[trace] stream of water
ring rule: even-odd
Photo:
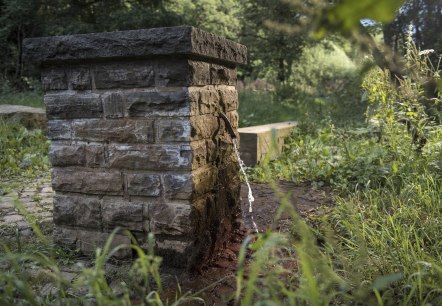
[[[255,232],[258,233],[259,231],[254,219],[253,210],[253,205],[254,199],[250,184],[248,178],[248,177],[245,171],[245,165],[241,158],[240,157],[240,153],[239,153],[237,140],[238,139],[234,138],[232,140],[234,148],[237,158],[238,159],[241,171],[244,176],[246,184],[248,188],[248,193],[249,211],[251,218],[251,219]]]

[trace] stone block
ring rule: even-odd
[[[104,228],[110,230],[116,227],[121,227],[124,229],[136,231],[143,231],[143,206],[148,204],[137,202],[130,202],[126,200],[115,198],[109,197],[105,197],[101,206],[103,225]]]
[[[208,62],[196,61],[189,61],[190,75],[188,84],[184,85],[193,86],[191,85],[197,86],[206,85],[210,84],[210,65]]]
[[[188,155],[186,151],[192,150],[185,147],[183,148],[179,145],[136,145],[111,145],[108,150],[109,152],[109,165],[111,168],[122,169],[145,170],[160,170],[183,169],[190,169],[192,162],[191,152]]]
[[[228,112],[232,111],[237,110],[238,106],[238,93],[235,88],[236,87],[226,86],[221,86],[217,88],[220,96],[220,106],[223,111],[227,113]]]
[[[96,65],[93,69],[95,88],[100,89],[123,88],[131,88],[150,87],[154,86],[155,78],[154,68],[152,62],[147,60],[142,61],[123,61],[108,63],[101,63]]]
[[[192,82],[192,77],[190,73],[190,65],[188,60],[184,59],[169,59],[165,60],[161,60],[156,63],[155,74],[155,85],[158,87],[167,87],[186,86]]]
[[[191,109],[194,109],[193,114],[202,114],[200,115],[209,114],[215,114],[219,110],[219,106],[220,98],[218,90],[213,86],[205,86],[203,87],[189,87],[189,101]]]
[[[54,242],[70,248],[75,248],[76,246],[77,239],[78,233],[77,235],[77,230],[60,226],[56,226],[54,230],[53,237]]]
[[[190,108],[188,102],[188,95],[187,90],[183,88],[173,89],[165,90],[167,89],[143,91],[135,91],[125,92],[126,112],[130,117],[168,116],[186,116],[190,115]]]
[[[43,88],[45,91],[58,90],[64,90],[68,89],[67,77],[66,72],[64,68],[54,67],[48,67],[41,70],[41,79]]]
[[[296,122],[291,121],[243,128],[238,129],[240,136],[240,153],[242,159],[247,166],[254,166],[264,159],[268,154],[271,159],[276,158],[282,151],[284,147],[284,141],[292,132],[296,126]],[[272,145],[276,143],[276,146]]]
[[[217,135],[219,131],[220,127],[220,120],[217,116],[217,114],[207,114],[209,115],[198,116],[194,116],[190,117],[191,127],[191,134],[192,140],[208,139],[213,137]]]
[[[48,119],[62,119],[85,118],[98,118],[102,116],[102,105],[100,97],[98,94],[91,93],[73,94],[58,93],[56,94],[46,94],[44,98],[46,109]]]
[[[157,120],[157,142],[163,143],[174,142],[183,142],[191,140],[191,128],[189,118],[179,118],[177,119],[167,119]]]
[[[76,245],[77,249],[80,249],[83,254],[90,256],[95,256],[96,249],[99,248],[103,249],[108,239],[110,239],[110,233],[105,233],[94,231],[81,230],[77,230],[77,236]],[[131,242],[128,236],[117,233],[113,238],[109,252],[110,251],[118,246],[127,245],[127,248],[122,248],[115,253],[114,252],[114,256],[121,259],[131,257],[132,253],[132,250],[129,246]]]
[[[53,217],[55,225],[77,226],[87,228],[94,228],[101,229],[101,210],[100,208],[101,202],[97,196],[65,195],[57,194],[54,198],[54,204]]]
[[[71,68],[69,74],[69,83],[68,85],[70,89],[77,90],[88,90],[92,89],[91,82],[90,68],[86,66],[78,66]]]
[[[190,151],[192,158],[192,169],[197,169],[207,164],[208,163],[207,154],[206,142],[203,140],[199,141],[192,141],[191,144],[191,153]]]
[[[161,183],[160,176],[156,174],[135,173],[131,173],[126,175],[127,179],[127,190],[129,195],[139,196],[143,196],[156,197],[160,196],[161,190]]]
[[[190,234],[192,230],[190,217],[191,211],[190,201],[189,203],[178,203],[168,204],[164,203],[154,204],[149,205],[149,210],[150,228],[151,232],[157,235],[171,235],[178,236],[188,234]]]
[[[190,248],[191,248],[193,244],[192,241],[187,241],[173,240],[165,239],[163,240],[157,240],[156,243],[156,247],[160,253],[164,252],[165,251],[172,251],[182,255],[186,254],[189,249]]]
[[[121,92],[112,92],[110,93],[104,93],[102,96],[103,109],[105,118],[120,118],[124,117],[125,109],[124,101],[123,96]]]
[[[102,170],[92,171],[84,169],[64,168],[54,168],[52,178],[52,186],[55,191],[83,193],[86,194],[98,194],[121,195],[123,194],[123,180],[120,172],[113,170]]]
[[[193,192],[193,182],[191,174],[167,174],[163,176],[164,184],[164,189],[165,197],[169,199],[175,199],[190,200],[192,196]]]
[[[105,162],[104,151],[104,147],[96,145],[67,145],[52,143],[49,151],[49,155],[52,166],[60,167],[71,166],[97,167],[104,166]]]
[[[220,65],[215,64],[211,64],[210,71],[210,77],[211,81],[210,84],[217,85],[231,85],[235,86],[237,81],[236,76],[236,69]]]
[[[71,139],[85,141],[106,142],[125,143],[150,143],[154,142],[154,134],[153,121],[146,119],[112,119],[108,120],[100,119],[87,119],[83,120],[74,120],[72,126],[73,134]]]
[[[205,194],[213,190],[216,186],[218,174],[218,169],[214,166],[205,166],[207,167],[202,167],[192,173],[193,180],[193,184],[194,192],[196,196]]]
[[[62,120],[49,120],[47,124],[47,135],[50,140],[70,140],[72,137],[72,132],[71,123],[70,121]]]

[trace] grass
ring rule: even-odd
[[[16,92],[0,93],[0,105],[8,104],[11,105],[22,105],[34,107],[43,108],[44,107],[43,94],[37,91],[29,91],[25,92]]]
[[[43,93],[40,83],[34,79],[30,79],[24,78],[27,84],[28,89],[23,91],[15,89],[7,80],[0,80],[0,105],[8,104],[11,105],[23,105],[27,106],[44,108]]]
[[[0,187],[5,188],[6,185],[25,180],[32,180],[38,177],[45,176],[49,170],[49,160],[48,156],[49,142],[43,132],[37,129],[33,130],[28,130],[24,127],[16,123],[0,120]]]

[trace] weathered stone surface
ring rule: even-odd
[[[189,101],[192,109],[197,109],[192,113],[201,115],[208,114],[212,114],[216,113],[219,109],[219,99],[220,99],[218,91],[215,87],[211,86],[206,86],[202,87],[189,87]]]
[[[143,91],[133,91],[125,93],[126,107],[126,113],[131,117],[162,116],[183,116],[190,115],[190,109],[188,103],[188,97],[187,90],[183,88],[172,89],[167,89]]]
[[[149,145],[145,146],[113,145],[109,147],[109,164],[111,168],[124,169],[160,170],[177,169],[190,169],[192,160],[190,154],[186,154],[186,150],[190,152],[191,148],[185,147],[178,145]]]
[[[67,247],[73,248],[76,246],[77,238],[77,230],[64,227],[60,226],[57,226],[54,231],[53,238],[54,242],[58,243]]]
[[[226,112],[237,110],[238,106],[238,93],[235,88],[236,87],[226,86],[221,86],[217,88],[220,96],[220,106],[223,111]]]
[[[153,204],[149,205],[150,230],[156,235],[164,234],[169,235],[179,235],[188,234],[192,231],[191,223],[190,219],[191,209],[190,203],[186,203],[180,204],[179,203],[169,204],[162,203],[160,204]]]
[[[170,59],[166,60],[161,60],[157,62],[155,72],[155,85],[159,87],[163,87],[170,86],[168,87],[179,86],[186,86],[193,83],[193,77],[191,73],[191,62],[185,59]]]
[[[127,62],[121,61],[122,62],[110,63],[105,63],[99,64],[94,67],[94,77],[95,87],[98,89],[123,88],[152,87],[155,81],[155,75],[153,66],[151,61],[131,61]]]
[[[208,166],[206,167],[202,167],[196,171],[194,171],[192,175],[193,177],[193,186],[195,195],[201,195],[207,193],[211,191],[215,188],[217,181],[218,171],[216,167],[212,166]]]
[[[121,195],[123,194],[123,180],[119,171],[109,171],[105,170],[99,171],[92,171],[69,168],[53,168],[52,185],[55,191],[74,192],[89,194],[98,194]]]
[[[68,89],[67,77],[66,72],[64,68],[56,67],[49,67],[41,70],[41,79],[43,88],[45,91],[56,90],[64,90]]]
[[[75,90],[88,90],[92,88],[91,81],[90,68],[86,66],[78,66],[71,69],[69,75],[69,88]]]
[[[76,230],[77,237],[76,238],[76,246],[84,255],[94,256],[97,247],[103,248],[109,238],[110,234],[108,233],[101,233],[96,231]],[[111,250],[116,247],[122,245],[127,245],[127,247],[121,249],[113,255],[117,258],[126,258],[131,257],[132,253],[132,249],[129,247],[130,243],[130,239],[128,236],[120,234],[116,234],[113,239],[111,243]]]
[[[160,253],[166,251],[171,251],[184,255],[188,249],[192,247],[192,241],[169,240],[157,240],[156,242],[156,246],[158,250]]]
[[[192,169],[197,169],[205,165],[209,162],[207,158],[207,154],[208,154],[207,150],[206,143],[203,139],[202,141],[194,141],[191,143]]]
[[[117,198],[104,197],[102,205],[102,216],[103,224],[104,228],[110,230],[118,226],[122,227],[124,229],[139,231],[143,231],[143,209],[144,203],[130,202],[125,200],[121,200]]]
[[[175,54],[199,56],[227,62],[245,64],[247,59],[247,52],[246,47],[226,39],[189,26],[179,26],[181,27],[160,28],[115,32],[99,33],[37,38],[28,38],[23,41],[24,60],[39,63],[45,63],[74,60],[108,59],[162,55],[170,55]]]
[[[102,99],[104,115],[107,118],[120,118],[124,117],[125,109],[124,101],[123,96],[121,92],[113,92],[109,93],[106,93],[102,95]]]
[[[101,229],[101,210],[100,208],[101,202],[98,197],[90,196],[85,196],[63,195],[59,194],[54,197],[54,208],[53,212],[54,224],[59,225],[76,226],[88,228],[92,228]]]
[[[127,174],[127,190],[129,195],[142,196],[151,196],[156,197],[160,195],[161,191],[161,183],[160,176],[156,174],[135,173],[137,174]]]
[[[67,140],[71,139],[72,135],[71,123],[70,121],[60,120],[49,120],[47,124],[47,135],[50,140]]]
[[[46,111],[48,119],[62,119],[85,118],[98,118],[102,116],[102,105],[100,97],[98,94],[91,93],[79,94],[72,94],[59,93],[55,94],[46,94],[44,98],[46,107]]]
[[[191,138],[191,128],[189,118],[168,119],[157,120],[157,142],[161,142],[165,143],[172,142],[180,142],[189,141]]]
[[[153,121],[146,119],[139,120],[127,119],[112,119],[108,120],[98,119],[90,119],[86,120],[74,120],[72,124],[73,136],[71,137],[75,140],[105,142],[128,143],[150,143],[154,142],[154,136]]]
[[[191,134],[192,140],[206,139],[211,138],[219,132],[220,126],[220,120],[217,116],[217,114],[207,114],[209,115],[197,116],[193,116],[190,118],[191,124]]]
[[[104,166],[105,162],[104,151],[104,147],[96,145],[66,145],[53,143],[50,148],[49,155],[52,166],[58,166],[62,167],[67,166],[76,166],[95,167]]]
[[[275,158],[283,151],[285,139],[290,135],[296,126],[296,122],[283,122],[279,123],[242,128],[241,127],[238,131],[240,135],[240,153],[244,163],[248,166],[253,166],[257,164],[268,155],[271,158]],[[277,146],[276,151],[272,144],[276,142]]]
[[[210,69],[210,84],[217,85],[231,85],[235,86],[237,81],[236,76],[236,69],[234,68],[230,68],[228,67],[215,64],[211,64]]]
[[[166,198],[171,199],[177,199],[190,200],[192,196],[193,192],[193,183],[191,174],[167,174],[163,176],[165,194]]]
[[[6,120],[14,122],[19,123],[30,129],[35,128],[46,130],[47,124],[45,112],[43,109],[39,108],[17,105],[0,105],[0,118]]]
[[[211,79],[210,70],[210,65],[208,62],[196,61],[189,61],[190,71],[190,81],[187,85],[205,85],[210,84]]]

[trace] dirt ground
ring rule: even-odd
[[[182,293],[190,291],[196,293],[203,289],[207,289],[199,295],[210,305],[231,305],[236,283],[234,276],[237,265],[237,256],[243,241],[247,235],[255,232],[251,218],[252,214],[260,232],[264,231],[269,227],[282,232],[290,231],[290,217],[284,213],[279,220],[273,220],[280,205],[280,197],[286,197],[298,212],[302,216],[308,213],[312,213],[321,206],[333,206],[333,200],[331,190],[327,187],[315,187],[309,184],[297,185],[291,182],[278,181],[275,189],[268,183],[250,183],[255,201],[253,203],[253,213],[249,214],[249,206],[247,198],[247,186],[243,185],[241,194],[243,217],[243,226],[233,236],[226,249],[199,271],[191,275],[183,275],[177,277],[165,278],[165,292],[164,296],[173,301],[175,297],[178,279]],[[188,305],[197,305],[197,302],[193,302]]]

